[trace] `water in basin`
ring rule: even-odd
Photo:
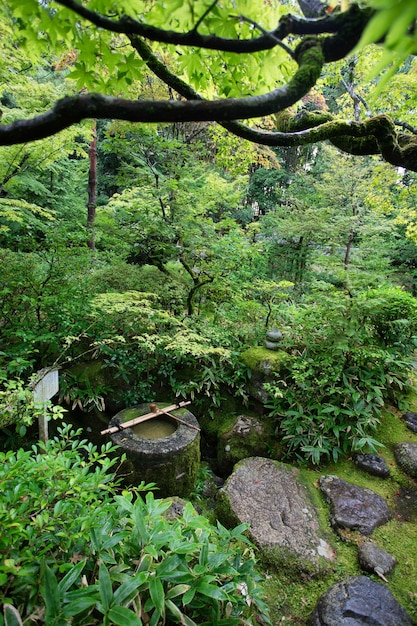
[[[172,420],[156,417],[135,425],[131,428],[135,435],[143,438],[152,439],[157,439],[169,437],[171,435],[177,430],[177,424]]]

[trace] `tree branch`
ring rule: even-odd
[[[142,39],[136,36],[129,37],[133,47],[139,54],[151,71],[167,85],[188,100],[205,100],[195,89],[168,69],[156,56],[148,44]],[[222,122],[217,121],[222,127],[236,135],[246,139],[252,142],[262,143],[263,135],[255,129],[236,121]]]
[[[136,20],[129,16],[124,15],[118,19],[111,19],[82,5],[76,0],[56,0],[57,4],[67,8],[96,26],[112,32],[140,36],[152,41],[168,44],[196,47],[228,52],[243,53],[251,53],[271,49],[277,45],[277,40],[281,41],[289,35],[314,35],[343,32],[342,42],[351,50],[358,40],[372,13],[367,9],[361,9],[356,5],[352,5],[347,12],[331,14],[319,19],[310,19],[297,16],[288,15],[281,18],[276,29],[256,38],[246,39],[233,39],[212,35],[205,35],[197,32],[198,23],[193,29],[185,33],[162,29]],[[348,44],[352,36],[353,45]],[[329,41],[329,47],[333,47]]]
[[[68,127],[85,119],[120,119],[133,122],[228,121],[238,119],[246,119],[268,115],[275,113],[296,103],[314,86],[320,75],[323,59],[319,43],[314,38],[308,38],[299,45],[295,52],[299,67],[288,84],[264,95],[241,98],[210,101],[192,100],[187,102],[171,101],[135,101],[96,94],[79,95],[65,98],[57,102],[51,110],[29,120],[19,120],[0,127],[0,145],[9,145],[37,140],[55,134]]]
[[[332,14],[320,19],[310,19],[288,15],[281,19],[276,29],[259,37],[245,40],[224,38],[213,35],[201,35],[196,31],[203,18],[198,21],[194,29],[186,33],[178,33],[145,24],[125,15],[118,19],[111,19],[92,11],[75,0],[56,0],[57,3],[73,11],[96,26],[114,32],[125,33],[151,69],[169,86],[189,101],[135,101],[96,94],[79,95],[62,99],[50,110],[34,118],[0,126],[0,145],[12,145],[45,138],[85,119],[119,119],[134,122],[153,122],[216,121],[235,134],[254,142],[272,146],[298,146],[328,140],[341,149],[352,154],[381,154],[388,163],[417,171],[417,141],[415,133],[397,132],[393,121],[387,116],[378,116],[362,122],[349,122],[338,120],[322,112],[300,116],[287,116],[285,125],[277,132],[266,132],[251,128],[236,121],[280,113],[300,101],[317,82],[324,64],[343,58],[350,52],[359,39],[372,14],[371,10],[364,10],[355,5],[345,12]],[[304,36],[293,53],[299,67],[288,84],[263,95],[241,98],[206,101],[199,94],[160,63],[140,36],[158,42],[243,53],[273,48],[289,34]],[[330,34],[319,39],[306,35]],[[284,118],[277,116],[280,124]]]
[[[329,140],[338,148],[348,153],[362,155],[374,155],[383,153],[374,131],[380,127],[374,125],[374,119],[364,123],[345,122],[334,118],[332,114],[324,112],[317,112],[294,115],[284,110],[277,118],[277,122],[281,124],[283,132],[267,132],[256,129],[235,121],[219,122],[226,129],[236,135],[258,144],[268,145],[272,147],[281,146],[289,147],[314,143],[325,140]],[[170,71],[156,56],[148,44],[138,37],[131,36],[130,40],[132,45],[147,65],[149,69],[165,83],[185,98],[195,100],[203,100],[203,97],[184,81]],[[409,169],[413,169],[412,165],[414,157],[407,157],[408,166],[404,165],[405,153],[405,147],[409,150],[415,140],[412,136],[403,134],[401,141],[397,136],[393,123],[390,121],[383,134],[390,137],[390,148],[385,150],[385,157],[387,161],[396,165],[401,164]],[[409,130],[413,132],[411,125],[404,125]],[[400,143],[405,144],[401,153]]]

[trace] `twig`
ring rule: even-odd
[[[187,426],[196,430],[200,431],[201,429],[198,427],[183,420],[163,409],[159,409],[159,414],[162,413]]]
[[[259,24],[255,21],[242,15],[239,15],[238,18],[240,22],[246,22],[250,24],[259,30],[262,34],[271,39],[279,46],[288,53],[291,58],[295,60],[295,52],[273,33],[265,29]]]
[[[215,6],[217,4],[218,0],[214,0],[212,3],[198,20],[194,26],[191,32],[196,32],[201,23],[203,22],[205,18],[211,11]]]

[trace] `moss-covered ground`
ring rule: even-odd
[[[330,586],[349,576],[363,574],[357,560],[357,544],[365,538],[358,533],[346,533],[343,539],[337,536],[331,528],[329,521],[329,509],[318,487],[318,479],[323,474],[336,474],[341,478],[356,485],[369,488],[386,498],[394,512],[393,520],[372,533],[371,540],[394,556],[398,563],[393,572],[387,576],[388,582],[383,581],[375,575],[368,574],[373,580],[387,585],[396,598],[412,617],[417,620],[417,483],[400,471],[397,467],[394,455],[394,444],[404,441],[417,442],[417,435],[408,430],[401,419],[401,412],[392,409],[384,411],[375,438],[385,446],[379,451],[392,471],[388,480],[374,477],[357,468],[351,458],[342,459],[338,463],[316,468],[301,468],[300,479],[309,487],[323,527],[332,536],[337,558],[328,570],[315,577],[304,574],[294,574],[294,568],[287,568],[277,571],[259,562],[258,568],[264,579],[265,598],[270,608],[272,625],[305,625],[319,598]],[[220,408],[211,413],[201,409],[198,419],[206,437],[217,440],[232,427],[237,415],[248,411],[228,397]],[[191,499],[198,508],[215,523],[214,500],[217,487],[213,486],[211,496],[196,492]],[[417,411],[417,394],[410,396],[405,410]],[[271,457],[280,458],[275,449],[271,450]],[[202,469],[210,476],[209,467],[203,465]]]
[[[388,583],[383,581],[376,575],[366,574],[376,581],[387,585],[393,594],[411,616],[417,619],[417,501],[415,497],[417,493],[417,484],[397,469],[393,449],[395,444],[404,441],[417,442],[417,435],[408,430],[400,418],[400,412],[393,410],[386,410],[383,414],[376,438],[385,445],[380,452],[392,471],[388,480],[372,476],[357,468],[350,457],[335,464],[317,469],[302,469],[300,474],[303,482],[311,487],[314,500],[323,524],[335,537],[337,560],[330,570],[315,578],[310,578],[301,576],[297,579],[287,571],[264,570],[266,598],[271,610],[272,624],[305,624],[314,608],[320,595],[332,585],[348,576],[363,574],[357,560],[357,545],[366,538],[355,532],[346,533],[343,539],[334,535],[329,522],[329,509],[317,485],[318,477],[323,474],[336,474],[341,478],[356,485],[369,488],[386,498],[394,513],[392,520],[374,531],[371,538],[377,545],[391,554],[397,559],[397,565],[393,572],[387,576]],[[417,411],[417,397],[411,397],[408,409]]]

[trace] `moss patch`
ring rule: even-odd
[[[216,409],[209,413],[207,412],[199,418],[199,422],[204,434],[206,434],[210,437],[217,439],[220,432],[226,431],[231,429],[236,419],[236,413],[230,413],[224,412],[218,409]]]
[[[253,371],[262,374],[278,373],[289,366],[292,358],[288,353],[282,350],[272,351],[260,346],[256,347],[250,348],[241,354],[240,357],[244,364]]]

